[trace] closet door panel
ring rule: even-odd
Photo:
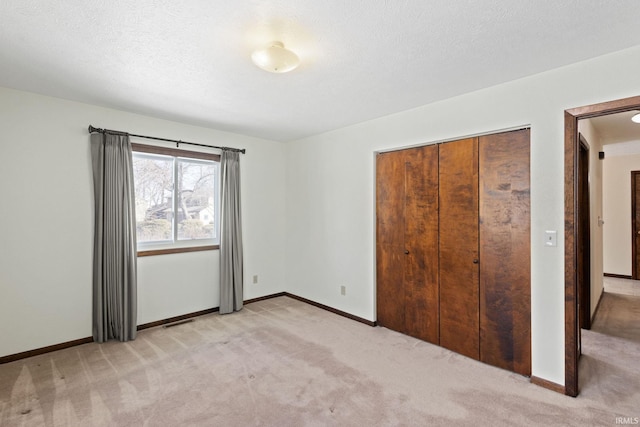
[[[479,142],[480,192],[480,257],[481,261],[480,284],[480,358],[483,362],[525,375],[531,375],[530,286],[530,156],[529,129],[480,137]]]
[[[479,301],[478,226],[478,153],[477,138],[463,140],[441,144],[439,148],[439,195],[440,209],[439,222],[440,310],[440,342],[442,346],[475,359],[479,359]]]
[[[439,340],[438,313],[438,147],[434,145],[406,150],[405,171],[405,262],[404,273],[405,295],[405,325],[407,334],[437,344]]]
[[[377,221],[376,229],[377,283],[377,322],[381,325],[397,331],[404,332],[405,295],[403,282],[404,278],[404,243],[405,229],[404,220],[405,198],[405,153],[401,151],[382,153],[377,156],[376,175],[376,195],[377,199],[376,210]]]

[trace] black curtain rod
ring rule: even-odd
[[[223,147],[189,142],[178,140],[148,136],[143,135],[133,134],[126,132],[112,130],[99,128],[89,125],[88,130],[90,134],[96,132],[104,134],[105,133],[109,133],[125,135],[142,138],[157,140],[176,143],[176,147],[179,147],[180,144],[184,144],[203,147],[239,152],[245,154],[246,150],[228,147]]]

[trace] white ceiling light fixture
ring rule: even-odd
[[[300,61],[298,56],[292,51],[285,48],[283,43],[278,41],[272,41],[267,47],[254,51],[251,56],[253,63],[260,68],[266,71],[274,73],[285,73],[293,70],[299,65]]]
[[[638,112],[633,116],[632,116],[631,120],[635,123],[639,123],[640,125],[640,112]]]

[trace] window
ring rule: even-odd
[[[216,248],[219,242],[219,156],[211,154],[136,144],[132,144],[138,251],[138,256],[212,249]]]

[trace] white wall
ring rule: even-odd
[[[593,126],[589,118],[578,122],[579,131],[586,140],[589,145],[589,181],[590,203],[590,269],[591,273],[590,278],[590,309],[591,317],[593,317],[598,303],[603,291],[603,227],[599,224],[598,219],[603,217],[603,160],[599,160],[599,152],[603,150],[603,143],[601,137]]]
[[[375,320],[375,151],[435,142],[526,125],[531,125],[532,278],[532,375],[564,385],[564,241],[554,248],[544,246],[544,230],[555,230],[562,240],[564,226],[564,110],[571,108],[640,94],[640,46],[624,51],[403,112],[294,142],[287,149],[287,281],[288,291],[370,320]],[[347,296],[340,296],[339,285],[347,285]]]
[[[604,272],[608,273],[628,276],[632,276],[632,237],[631,208],[631,171],[640,171],[640,154],[618,156],[606,155],[603,166],[603,173],[604,229]]]
[[[285,257],[285,190],[284,144],[222,132],[24,92],[0,88],[0,127],[2,134],[0,145],[0,338],[0,356],[7,355],[91,336],[91,283],[93,202],[89,147],[88,125],[196,142],[246,148],[248,154],[241,156],[243,217],[245,258],[245,299],[285,291],[284,273]],[[139,258],[138,263],[138,324],[145,323],[218,306],[218,251],[208,251]],[[255,286],[250,279],[256,273],[260,282]]]
[[[246,299],[285,290],[370,320],[375,320],[375,152],[525,126],[531,126],[532,272],[532,375],[564,385],[564,248],[562,239],[556,248],[544,247],[544,231],[556,229],[561,237],[564,223],[564,141],[563,110],[640,94],[640,46],[631,49],[291,143],[287,145],[6,89],[0,89],[0,126],[2,130],[0,182],[0,356],[89,336],[91,332],[91,297],[92,203],[87,124],[139,133],[248,148],[242,159],[243,218],[245,247]],[[202,252],[140,259],[139,324],[217,305],[216,263]],[[261,276],[259,285],[249,284],[253,274]],[[340,285],[347,286],[347,295],[340,296]]]

